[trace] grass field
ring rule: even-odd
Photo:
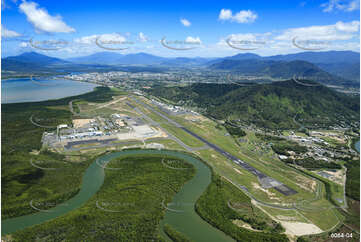
[[[187,120],[182,116],[167,116],[215,144],[252,165],[259,170],[282,182],[297,191],[298,193],[289,197],[284,196],[273,189],[262,189],[256,177],[252,174],[236,165],[211,149],[201,150],[195,152],[212,167],[217,175],[224,176],[236,183],[247,187],[253,196],[262,201],[291,207],[294,203],[299,204],[304,204],[300,201],[315,201],[307,203],[307,206],[314,206],[316,210],[320,207],[317,201],[325,206],[330,207],[333,205],[325,198],[326,191],[321,182],[316,180],[293,168],[288,166],[279,160],[270,147],[265,144],[255,136],[253,132],[247,132],[247,136],[242,138],[248,142],[237,142],[232,136],[226,135],[227,131],[223,126],[219,126],[216,122],[210,120],[203,117],[203,121],[195,122]],[[307,211],[296,216],[305,220],[302,216],[303,215],[323,229],[329,229],[339,222],[334,213],[325,213],[323,216],[317,211]],[[342,187],[331,186],[331,191],[337,197],[342,193]],[[157,115],[149,111],[149,115],[153,115],[152,118]],[[322,217],[323,223],[318,220]],[[282,210],[278,214],[282,216]],[[336,211],[337,216],[341,215]],[[319,191],[318,196],[315,191]],[[158,117],[159,121],[163,118]]]
[[[283,210],[269,207],[265,206],[260,206],[271,215],[275,217],[277,219],[281,221],[292,222],[299,222],[308,223],[310,222],[306,219],[295,210]]]

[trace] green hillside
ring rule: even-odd
[[[315,128],[333,126],[336,124],[346,125],[358,120],[359,114],[359,102],[358,97],[350,97],[332,90],[326,87],[310,81],[301,81],[315,86],[309,86],[301,85],[291,80],[288,81],[276,82],[269,84],[242,86],[234,84],[213,84],[201,83],[183,87],[156,87],[147,91],[152,95],[161,97],[182,105],[196,107],[206,115],[217,119],[237,121],[241,123],[252,123],[258,126],[276,129],[284,129],[300,127],[300,123],[306,126]]]
[[[251,75],[262,76],[264,75],[276,78],[291,78],[295,75],[300,76],[307,78],[311,80],[316,80],[321,83],[328,84],[351,86],[358,86],[357,82],[353,83],[343,78],[336,76],[325,71],[321,69],[316,65],[306,61],[297,60],[289,61],[263,60],[256,59],[240,60],[230,60],[226,59],[218,63],[213,64],[209,66],[210,69],[221,70],[225,70],[233,72],[240,73],[246,75]]]

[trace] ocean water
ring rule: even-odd
[[[90,83],[74,81],[62,79],[52,80],[44,78],[33,78],[32,80],[28,78],[20,78],[18,79],[10,79],[1,81],[1,103],[10,103],[31,102],[48,100],[53,99],[57,99],[65,97],[77,95],[92,91],[97,85]]]

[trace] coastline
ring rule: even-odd
[[[75,96],[81,95],[90,92],[94,91],[94,89],[100,85],[94,84],[96,83],[81,82],[73,80],[69,80],[58,76],[46,76],[48,77],[43,77],[38,80],[32,80],[28,77],[22,78],[11,78],[2,80],[1,100],[1,104],[13,104],[17,103],[38,102],[54,100]]]

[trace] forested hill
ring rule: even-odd
[[[259,60],[261,59],[237,60],[230,60],[226,59],[218,63],[213,64],[208,67],[211,69],[222,70],[226,70],[247,75],[255,75],[262,76],[264,75],[276,78],[282,78],[286,79],[291,78],[294,76],[301,76],[307,78],[311,80],[316,80],[321,83],[326,84],[340,85],[349,86],[357,86],[360,84],[356,81],[352,82],[340,77],[336,76],[325,71],[321,69],[316,65],[309,62],[297,60],[291,61]]]
[[[252,123],[258,126],[276,129],[295,128],[299,127],[298,122],[310,127],[322,127],[348,124],[350,122],[359,120],[359,97],[351,97],[335,91],[329,88],[310,81],[302,81],[305,85],[289,80],[290,81],[275,82],[268,84],[242,86],[235,84],[217,84],[199,83],[184,87],[156,87],[146,91],[153,95],[164,98],[179,104],[190,106],[197,107],[203,110],[204,114],[218,119],[238,121],[245,123]]]

